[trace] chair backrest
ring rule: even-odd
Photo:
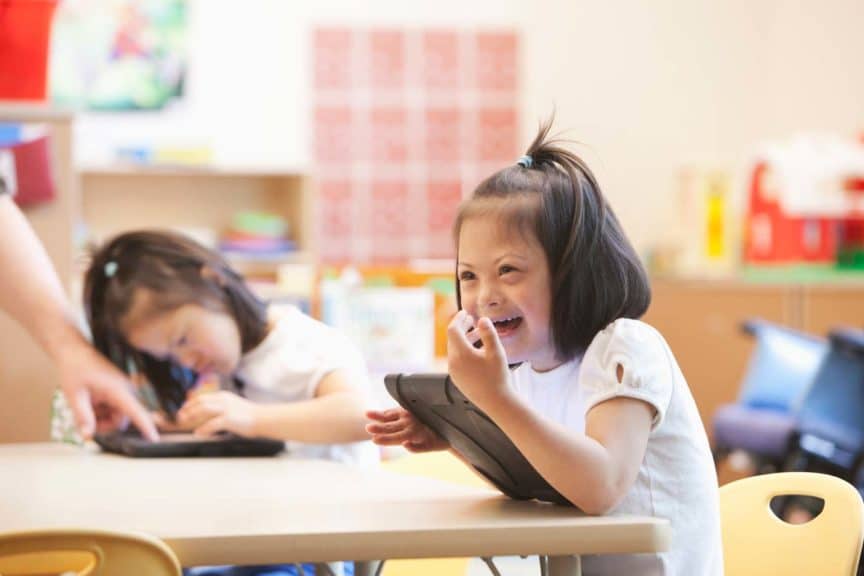
[[[864,331],[852,329],[836,329],[829,334],[830,349],[803,400],[798,416],[801,449],[850,471],[864,451]]]
[[[176,556],[160,539],[144,534],[94,530],[59,529],[8,533],[0,533],[0,574],[7,575],[29,576],[72,573],[78,576],[120,576],[132,574],[146,574],[150,576],[179,576],[183,573]]]
[[[725,571],[726,576],[739,576],[779,574],[789,576],[818,574],[822,576],[855,576],[861,551],[864,532],[864,504],[857,490],[850,484],[834,476],[804,472],[785,472],[751,477],[725,484],[720,490],[720,502]],[[824,499],[824,507],[820,514],[805,524],[788,524],[775,516],[770,504],[774,496],[802,495]]]
[[[740,388],[739,403],[750,407],[788,412],[795,409],[810,385],[828,349],[826,340],[762,320],[750,320],[742,324],[742,329],[756,339],[756,345]]]

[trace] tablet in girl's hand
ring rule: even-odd
[[[419,420],[449,442],[452,448],[503,493],[515,499],[534,499],[562,504],[571,505],[568,501],[546,482],[499,427],[484,413],[470,402],[458,389],[447,374],[390,374],[385,377],[385,385],[389,394],[404,408],[410,412]]]

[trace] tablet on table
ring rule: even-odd
[[[259,438],[248,438],[230,434],[222,434],[205,438],[198,437],[190,433],[167,433],[161,435],[159,441],[153,442],[143,438],[136,430],[95,434],[93,439],[104,451],[132,457],[229,457],[252,456],[272,456],[284,450],[285,443],[279,440]]]

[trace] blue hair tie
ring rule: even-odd
[[[529,169],[533,167],[533,158],[529,155],[523,155],[517,160],[517,164],[523,167]]]
[[[109,278],[113,277],[117,273],[118,264],[114,261],[108,261],[104,266],[104,272],[106,277]]]

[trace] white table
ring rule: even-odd
[[[69,527],[134,530],[150,533],[167,542],[184,566],[219,564],[257,564],[407,558],[519,555],[553,555],[552,570],[559,574],[579,574],[578,554],[657,552],[668,549],[669,521],[648,517],[589,517],[569,508],[534,502],[512,501],[493,491],[373,470],[360,470],[338,463],[281,457],[248,459],[133,459],[100,453],[96,448],[55,444],[0,444],[0,531]]]

